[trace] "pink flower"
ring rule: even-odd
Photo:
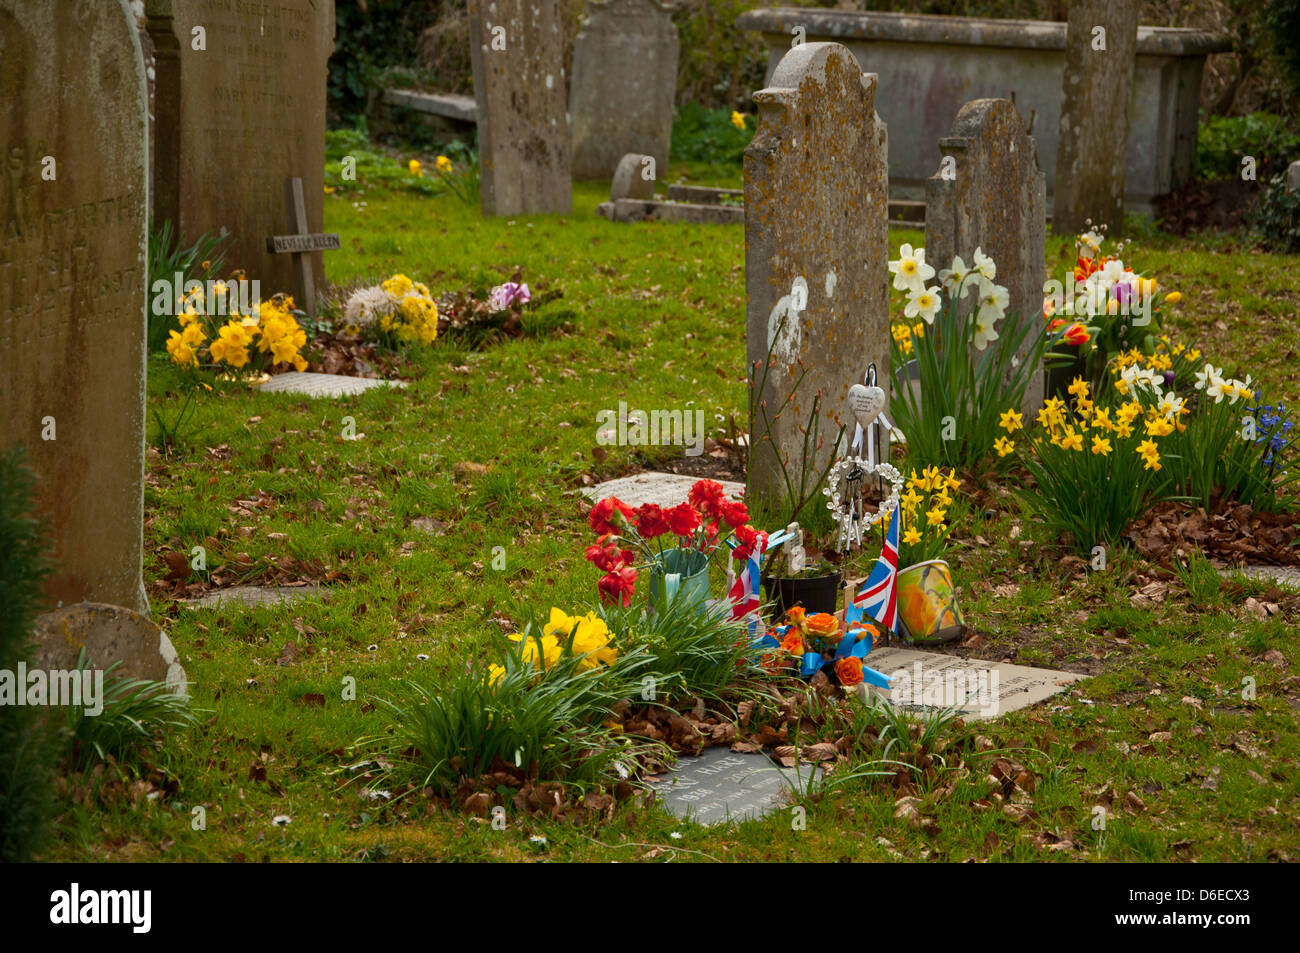
[[[527,284],[521,284],[513,282],[507,282],[494,288],[489,295],[488,302],[489,307],[492,312],[499,312],[505,310],[515,302],[526,303],[531,300],[531,294]]]

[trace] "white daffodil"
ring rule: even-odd
[[[974,344],[977,349],[981,351],[985,350],[989,342],[998,339],[999,335],[992,321],[984,320],[982,308],[980,313],[976,318],[975,323]]]
[[[912,289],[908,294],[908,302],[905,308],[905,316],[909,318],[921,317],[929,324],[933,323],[937,311],[940,305],[940,296],[938,287]]]
[[[955,293],[957,289],[966,278],[970,271],[961,256],[955,256],[952,263],[952,267],[940,270],[938,276],[943,288],[950,293]]]
[[[1121,372],[1121,377],[1125,382],[1130,392],[1142,391],[1151,392],[1158,395],[1160,391],[1160,385],[1163,379],[1157,372],[1148,368],[1142,368],[1136,365],[1130,365]]]
[[[900,258],[895,261],[890,261],[888,265],[890,273],[894,275],[893,288],[903,291],[924,289],[926,282],[935,275],[935,268],[925,263],[925,248],[913,249],[910,244],[903,244],[900,249]]]
[[[1184,405],[1184,400],[1176,396],[1175,391],[1169,390],[1159,397],[1157,408],[1160,414],[1167,418],[1176,418],[1181,412]]]
[[[991,282],[996,278],[996,265],[994,261],[983,253],[981,248],[977,247],[974,253],[973,266],[985,279]]]
[[[1112,259],[1105,264],[1100,272],[1109,288],[1120,282],[1126,280],[1126,272],[1124,264],[1121,259]]]
[[[1229,381],[1220,377],[1213,377],[1208,380],[1206,391],[1207,396],[1212,397],[1216,404],[1221,403],[1225,397],[1231,397],[1235,400],[1235,389]]]
[[[1195,389],[1199,390],[1203,390],[1212,379],[1219,378],[1222,373],[1222,369],[1216,369],[1210,363],[1206,363],[1204,369],[1195,374]]]
[[[1007,289],[988,280],[983,280],[979,295],[979,311],[978,316],[980,320],[991,324],[1002,318],[1009,303],[1009,293]]]

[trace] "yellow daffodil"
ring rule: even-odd
[[[1091,452],[1095,455],[1108,455],[1112,449],[1109,439],[1094,435],[1092,439]]]
[[[1087,383],[1080,377],[1076,377],[1067,388],[1067,392],[1071,395],[1080,398],[1086,398],[1089,393],[1089,388]]]
[[[439,155],[436,160],[436,168],[438,172],[443,174],[450,173],[453,168],[453,164],[449,158],[444,155]]]
[[[940,509],[930,509],[926,514],[928,525],[933,526],[938,526],[942,525],[947,511]]]
[[[1074,431],[1073,428],[1068,428],[1065,434],[1061,439],[1059,445],[1062,449],[1081,451],[1083,450],[1083,442],[1082,435]]]
[[[1008,455],[1014,451],[1014,442],[1006,437],[999,437],[994,442],[994,448],[1000,458]]]
[[[730,118],[732,125],[739,129],[746,129],[746,117],[741,113],[736,111],[732,111]]]
[[[1023,428],[1023,415],[1019,412],[1012,409],[1004,412],[1000,415],[999,426],[1010,433]]]
[[[422,166],[418,159],[412,158],[408,163],[408,169],[410,174],[417,177],[423,177]]]
[[[904,530],[902,541],[905,544],[916,544],[921,542],[922,536],[920,532],[914,527]]]

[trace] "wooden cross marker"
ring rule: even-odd
[[[335,233],[312,234],[308,232],[307,217],[301,178],[294,177],[285,179],[285,196],[288,213],[288,227],[291,233],[287,235],[267,237],[267,252],[294,255],[298,286],[297,304],[309,315],[316,316],[315,287],[311,254],[317,251],[336,250],[341,247],[339,235]]]

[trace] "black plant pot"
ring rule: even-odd
[[[843,581],[842,572],[838,570],[830,574],[813,577],[793,578],[764,576],[761,581],[769,601],[774,603],[775,618],[780,619],[788,609],[801,604],[809,614],[824,612],[834,614],[837,610],[838,597]]]
[[[1088,380],[1088,362],[1080,346],[1061,344],[1055,348],[1056,353],[1073,353],[1073,360],[1045,369],[1045,397],[1057,397],[1069,401],[1068,387],[1077,376]]]

